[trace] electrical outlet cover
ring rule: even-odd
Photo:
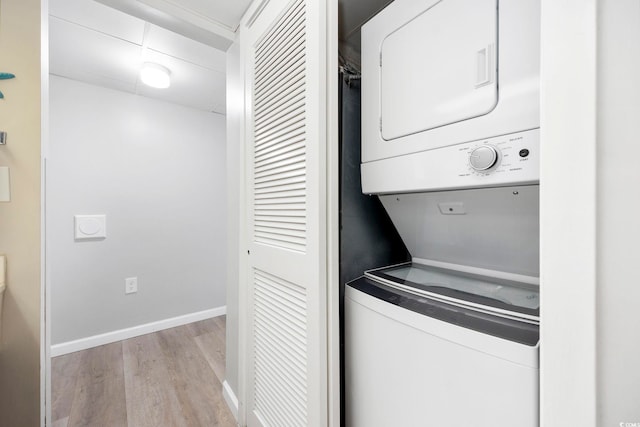
[[[125,294],[127,294],[136,293],[138,289],[137,288],[138,286],[137,281],[137,277],[133,277],[131,278],[126,278],[125,281]]]

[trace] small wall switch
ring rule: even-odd
[[[447,203],[439,203],[438,205],[440,212],[444,215],[462,215],[467,214],[464,207],[464,203],[460,202],[449,202]]]
[[[74,215],[75,225],[75,240],[100,240],[106,238],[106,215]]]
[[[125,281],[125,294],[127,294],[136,293],[138,289],[137,277],[134,277],[130,278],[126,278]]]
[[[5,286],[6,282],[6,256],[4,255],[0,255],[0,294],[1,294]],[[1,305],[0,308],[1,310]]]
[[[0,202],[11,202],[10,187],[10,178],[9,167],[0,167]]]

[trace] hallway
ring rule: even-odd
[[[236,426],[235,421],[222,396],[222,385],[225,375],[225,316],[214,318],[62,356],[52,359],[52,415],[54,427],[76,427],[99,426],[111,427],[204,426]]]

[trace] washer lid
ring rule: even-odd
[[[392,286],[415,294],[464,306],[480,311],[490,312],[509,317],[519,318],[537,322],[539,318],[539,287],[535,285],[495,278],[413,263],[364,272],[366,276]]]
[[[539,325],[534,323],[495,315],[491,313],[485,313],[465,307],[454,306],[451,304],[423,297],[391,287],[366,277],[361,277],[346,284],[345,291],[345,305],[350,300],[413,327],[420,329],[419,325],[402,316],[403,320],[396,316],[386,309],[380,311],[380,306],[372,305],[368,299],[360,297],[364,294],[393,305],[408,310],[454,325],[532,347],[536,347],[539,342]],[[469,340],[459,341],[460,338],[448,337],[459,344],[509,360],[513,362],[537,368],[537,350],[534,357],[529,351],[507,351],[504,347],[488,344],[483,340]],[[428,333],[436,332],[432,330],[421,329]],[[351,292],[350,287],[360,292]],[[484,342],[483,346],[479,346],[480,342]]]

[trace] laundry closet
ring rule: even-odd
[[[534,427],[539,425],[539,300],[540,6],[538,1],[396,0],[374,15],[361,29],[360,67],[342,54],[341,95],[341,247],[340,260],[343,402],[343,424],[349,427],[402,425],[451,426],[465,425]]]
[[[598,10],[593,4],[503,0],[287,1],[254,1],[239,28],[238,83],[244,102],[237,126],[241,184],[239,271],[240,355],[240,397],[248,425],[338,425],[354,426],[399,425],[445,425],[531,426],[564,420],[597,402],[596,330],[599,326],[596,278],[600,273],[596,242],[601,240],[596,210],[625,204],[601,206],[596,201],[615,192],[600,192],[599,163],[613,160],[600,156],[598,114],[615,114],[600,109],[600,70],[616,67],[595,60],[613,51],[596,49],[597,42],[623,49],[625,44],[600,39]],[[569,402],[562,401],[565,388],[572,391]]]

